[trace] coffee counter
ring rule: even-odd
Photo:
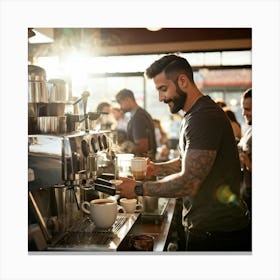
[[[176,199],[168,199],[168,203],[166,207],[165,213],[162,220],[145,217],[140,215],[127,235],[127,236],[119,246],[118,251],[129,251],[128,244],[130,236],[135,235],[140,235],[144,234],[146,235],[150,235],[154,237],[154,245],[153,252],[159,252],[166,251],[168,244],[168,237],[170,232],[171,224],[174,213],[176,203]]]
[[[89,252],[98,251],[100,252],[133,251],[129,246],[129,241],[132,236],[143,235],[148,235],[153,236],[154,240],[153,252],[159,252],[166,251],[169,241],[169,237],[171,226],[176,204],[176,199],[171,199],[159,198],[159,211],[151,213],[142,212],[142,213],[129,214],[119,213],[115,223],[111,229],[102,231],[96,229],[90,218],[84,214],[82,219],[80,218],[65,232],[63,234],[52,240],[51,244],[46,245],[44,250],[55,252],[53,251],[65,251],[69,252],[78,251]]]

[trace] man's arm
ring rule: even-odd
[[[143,187],[144,191],[144,195],[148,196],[169,197],[195,196],[201,184],[205,179],[209,173],[212,167],[216,157],[216,151],[212,150],[202,150],[190,149],[186,151],[186,152],[182,161],[182,171],[168,176],[156,182],[149,181],[144,183]]]
[[[181,171],[181,160],[179,157],[169,161],[157,163],[151,162],[148,163],[147,170],[147,174],[146,176],[148,179],[152,177],[153,176],[157,176],[162,177],[167,176],[172,174],[177,173]]]
[[[134,154],[146,154],[148,151],[149,146],[148,139],[146,138],[140,138],[142,139],[134,140]]]

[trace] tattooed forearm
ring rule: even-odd
[[[201,184],[204,180],[210,171],[214,162],[216,155],[216,151],[208,150],[188,150],[185,156],[182,161],[182,171],[178,173],[168,176],[156,182],[146,182],[144,185],[144,195],[152,196],[165,197],[172,197],[195,196]]]
[[[172,174],[177,173],[181,171],[181,160],[178,158],[175,159],[167,162],[159,163],[156,164],[157,170],[157,175],[160,176],[167,176]]]

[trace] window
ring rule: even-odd
[[[104,57],[89,57],[85,55],[74,54],[68,56],[64,55],[63,58],[53,57],[38,57],[38,65],[46,69],[47,79],[56,78],[64,79],[71,85],[70,90],[70,96],[79,98],[85,89],[91,93],[88,102],[88,111],[95,111],[98,104],[103,101],[107,101],[113,103],[117,92],[123,88],[128,88],[133,91],[139,105],[145,108],[153,117],[161,120],[164,129],[168,134],[171,122],[171,116],[168,106],[162,103],[158,102],[158,94],[152,81],[144,77],[145,69],[154,61],[160,58],[164,54],[142,55],[110,56]],[[235,113],[242,126],[245,124],[240,109],[240,96],[243,91],[251,85],[251,51],[245,51],[198,52],[183,53],[179,54],[187,59],[194,68],[199,70],[194,72],[194,77],[195,81],[202,92],[209,95],[212,99],[223,98]],[[231,69],[222,70],[224,66],[235,68],[236,73]],[[217,69],[211,69],[214,65]],[[246,83],[244,83],[244,77],[246,77]],[[243,69],[244,65],[248,67]]]

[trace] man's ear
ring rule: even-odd
[[[181,90],[186,89],[184,88],[188,87],[189,82],[188,77],[184,74],[180,74],[178,78],[178,85]]]

